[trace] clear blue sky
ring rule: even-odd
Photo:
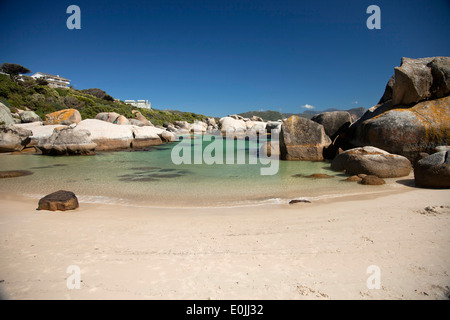
[[[306,104],[314,106],[319,110],[330,108],[344,109],[361,106],[368,108],[377,103],[383,92],[386,83],[403,56],[415,58],[450,54],[450,0],[419,0],[287,1],[235,1],[231,0],[181,1],[117,1],[113,0],[91,1],[78,0],[64,1],[0,1],[0,62],[19,63],[32,70],[61,75],[70,79],[76,89],[99,87],[118,99],[150,99],[153,107],[160,109],[168,108],[219,116],[253,110],[276,110],[284,112],[301,112]],[[367,6],[375,4],[381,8],[381,30],[370,30],[366,28]],[[73,3],[81,8],[81,30],[67,30],[67,7]]]

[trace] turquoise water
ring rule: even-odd
[[[277,175],[260,175],[260,169],[269,165],[255,164],[232,164],[184,164],[176,165],[172,162],[171,153],[177,142],[151,148],[147,151],[106,152],[91,156],[52,157],[32,154],[6,155],[0,156],[0,170],[31,170],[33,175],[0,180],[0,192],[15,192],[35,197],[44,195],[61,189],[74,191],[82,202],[100,202],[158,206],[227,206],[260,203],[283,203],[291,199],[302,198],[326,197],[336,195],[370,192],[371,187],[340,181],[346,177],[341,173],[332,171],[328,162],[290,161],[279,161],[279,169]],[[325,173],[335,177],[331,179],[316,179],[294,176],[299,174],[307,176],[314,173]],[[249,155],[248,150],[254,146],[254,142],[246,142],[245,146],[230,146],[235,150],[246,150],[247,159],[257,155]],[[224,147],[223,151],[225,157],[228,149]],[[204,142],[203,150],[209,144]]]

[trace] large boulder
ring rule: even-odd
[[[130,126],[133,133],[134,137],[132,144],[132,148],[139,149],[162,144],[162,141],[160,135],[162,131],[166,131],[161,129],[150,126],[139,127],[137,126]]]
[[[376,110],[370,111],[378,115],[373,116],[365,115],[360,122],[353,127],[353,132],[351,133],[353,145],[360,146],[368,145],[377,147],[392,153],[402,155],[414,162],[418,159],[421,152],[432,153],[435,147],[442,145],[446,145],[450,143],[450,96],[434,100],[421,102],[410,108],[399,108],[393,109],[387,108],[387,111],[381,113]]]
[[[190,127],[190,132],[197,133],[201,134],[202,133],[206,132],[207,126],[207,124],[203,122],[197,121],[195,121]]]
[[[132,112],[135,116],[135,118],[143,123],[144,125],[149,126],[153,126],[153,125],[146,117],[141,114],[141,112],[134,110],[132,110]]]
[[[410,105],[425,100],[430,100],[445,97],[450,93],[450,57],[432,57],[418,59],[402,58],[401,66],[394,68],[394,74],[389,81],[386,87],[384,94],[379,103],[381,104],[391,100],[393,106],[400,105]]]
[[[79,111],[75,109],[65,109],[63,110],[58,111],[48,114],[46,114],[45,117],[46,118],[45,125],[53,125],[58,124],[65,125],[78,124],[82,119],[81,115]]]
[[[0,101],[0,125],[11,125],[15,124],[15,122],[12,116],[10,109],[2,103]]]
[[[19,124],[14,125],[15,128],[21,128],[29,130],[33,133],[30,137],[30,141],[27,145],[27,147],[30,147],[37,146],[42,139],[46,139],[50,137],[53,133],[55,128],[64,128],[68,126],[56,125],[48,125],[44,126],[41,122],[31,122],[33,123]]]
[[[55,129],[52,135],[45,139],[41,139],[37,147],[45,155],[93,155],[97,144],[92,141],[90,137],[90,132],[86,130],[75,130],[70,127],[67,128]]]
[[[427,99],[431,97],[431,93],[430,91],[433,80],[431,69],[427,66],[432,60],[432,58],[413,59],[407,58],[402,58],[401,65],[402,66],[394,68],[393,90],[392,95],[393,105],[409,105]]]
[[[21,111],[23,112],[19,112],[19,115],[22,123],[40,122],[42,121],[40,117],[33,111]]]
[[[418,59],[402,58],[401,67],[394,67],[394,74],[391,78],[386,86],[383,96],[380,100],[379,104],[391,101],[393,106],[400,105],[410,105],[425,100],[431,100],[441,98],[450,94],[450,57],[432,57]]]
[[[361,174],[374,175],[383,178],[388,178],[408,176],[412,169],[410,161],[403,156],[392,154],[378,148],[367,146],[369,147],[356,148],[345,151],[338,155],[331,163],[331,169],[339,171],[344,171],[349,175],[356,175]]]
[[[121,115],[115,112],[103,112],[97,114],[94,119],[104,121],[115,124],[117,123],[117,120],[120,116]]]
[[[234,115],[234,117],[224,117],[219,120],[219,122],[222,134],[231,133],[244,133],[247,129],[246,122],[237,118],[241,116]]]
[[[117,125],[107,122],[95,119],[87,119],[80,122],[74,129],[75,132],[81,130],[86,130],[90,132],[90,137],[93,142],[97,144],[96,151],[113,150],[128,149],[132,147],[132,143],[134,139],[133,132],[131,129],[134,126],[126,125]]]
[[[78,199],[74,193],[69,191],[59,190],[44,197],[39,200],[38,205],[38,210],[60,211],[73,210],[79,207]]]
[[[323,126],[311,120],[293,115],[285,121],[283,123],[281,127],[280,140],[280,149],[281,159],[286,160],[302,160],[319,161],[323,160],[323,149],[328,146],[331,142],[330,138],[326,134]]]
[[[320,124],[323,125],[326,134],[333,140],[336,135],[341,131],[348,128],[352,122],[352,118],[349,112],[345,111],[335,111],[333,112],[327,112],[314,116],[311,120]]]
[[[435,153],[417,162],[417,163],[414,169],[415,184],[419,187],[434,188],[450,188],[450,156],[449,151],[440,151],[442,152]]]
[[[15,127],[16,126],[0,126],[0,152],[8,152],[21,151],[24,147],[30,143],[30,137],[33,133],[29,130]]]
[[[218,127],[217,123],[216,122],[215,118],[207,118],[207,126],[211,126],[215,129],[219,128]]]
[[[187,130],[189,131],[191,127],[191,125],[186,121],[174,121],[173,124],[176,127],[174,128]]]

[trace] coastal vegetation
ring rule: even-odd
[[[95,88],[79,90],[72,88],[52,88],[46,85],[45,80],[35,80],[30,77],[24,77],[23,81],[13,81],[10,76],[4,74],[0,74],[0,102],[7,106],[14,112],[15,109],[23,109],[28,108],[44,119],[46,114],[65,109],[77,109],[80,113],[83,119],[90,119],[95,117],[98,113],[105,112],[115,112],[129,118],[134,118],[131,110],[138,110],[155,125],[162,125],[167,122],[182,121],[186,121],[192,123],[196,120],[201,120],[207,117],[201,114],[171,110],[146,109],[134,107],[114,98],[101,89]]]

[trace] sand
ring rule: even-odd
[[[79,209],[69,212],[36,211],[38,199],[27,198],[12,194],[1,194],[0,199],[0,287],[2,298],[13,299],[271,299],[448,299],[450,282],[450,203],[449,190],[417,189],[404,185],[394,195],[392,192],[307,203],[225,208],[199,208],[181,209],[138,207],[81,203]],[[80,289],[68,289],[67,279],[72,280],[72,273],[67,273],[68,267],[74,265],[80,268]],[[380,288],[369,288],[366,281],[376,273],[367,273],[368,267],[375,265],[379,270]],[[428,206],[438,206],[431,210],[423,210]]]

